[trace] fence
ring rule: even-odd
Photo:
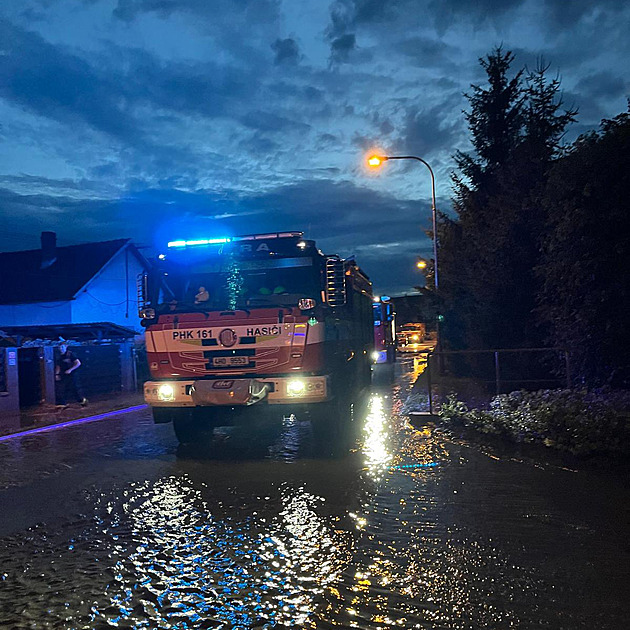
[[[512,349],[467,350],[439,352],[426,351],[427,365],[425,371],[428,409],[431,414],[436,404],[445,399],[449,394],[454,393],[462,400],[478,406],[487,403],[495,395],[523,389],[530,390],[563,388],[571,386],[571,373],[568,352],[561,348],[522,348]]]
[[[8,388],[7,384],[6,365],[6,352],[4,348],[0,348],[0,392],[6,392]]]

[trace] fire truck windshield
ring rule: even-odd
[[[160,309],[173,311],[248,308],[258,306],[273,305],[294,306],[300,298],[308,297],[319,301],[321,291],[319,270],[308,257],[254,260],[218,260],[184,264],[174,262],[164,266],[163,287],[160,298]]]

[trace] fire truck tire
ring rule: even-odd
[[[173,424],[175,434],[178,440],[182,444],[187,444],[197,442],[201,438],[199,427],[195,426],[191,418],[182,415],[181,417],[175,418]]]
[[[173,425],[175,434],[178,440],[181,444],[200,443],[211,441],[216,423],[206,416],[202,417],[198,410],[188,409],[175,410],[178,412],[173,419]]]
[[[177,414],[178,409],[165,408],[153,407],[152,412],[154,423],[157,424],[168,423],[173,421]]]

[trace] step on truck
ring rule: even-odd
[[[249,413],[248,409],[277,405],[284,416],[304,410],[321,410],[349,392],[369,386],[373,347],[372,284],[353,259],[323,254],[312,240],[305,239],[301,231],[169,242],[166,252],[158,256],[154,268],[138,278],[139,312],[144,327],[150,380],[144,384],[144,396],[157,423],[173,421],[179,441],[191,441],[214,426],[226,422],[226,410]]]

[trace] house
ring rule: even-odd
[[[133,388],[133,364],[127,355],[133,350],[133,338],[142,332],[137,312],[137,277],[150,265],[129,238],[61,247],[56,246],[56,233],[44,231],[41,236],[41,249],[0,253],[0,347],[0,390],[0,411],[12,411],[44,401],[54,403],[54,364],[56,349],[62,339],[66,340],[84,364],[81,371],[86,394]],[[19,387],[10,387],[10,383],[18,383]]]
[[[0,253],[0,329],[13,326],[107,322],[141,331],[137,314],[136,277],[147,268],[148,263],[129,239],[121,239],[62,247],[56,247],[56,233],[43,231],[41,238],[42,249],[36,250]]]

